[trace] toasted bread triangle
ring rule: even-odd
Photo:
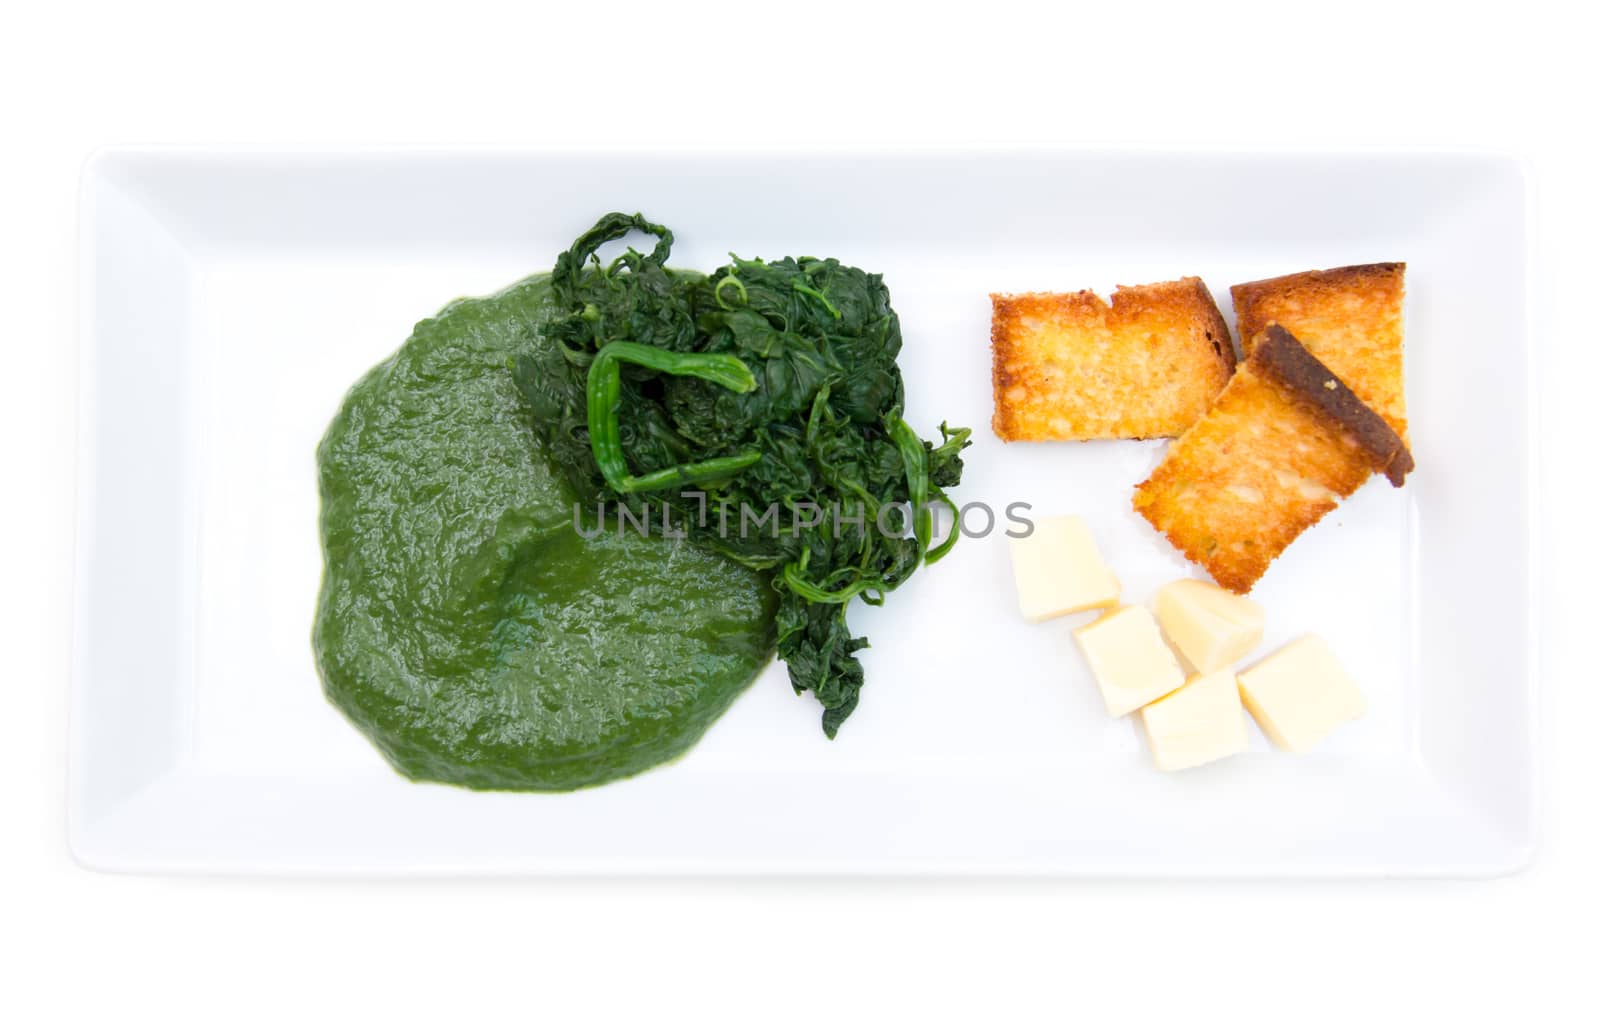
[[[1357,397],[1347,384],[1282,327],[1272,323],[1253,338],[1249,355],[1210,410],[1174,444],[1149,478],[1135,488],[1134,508],[1189,558],[1206,568],[1220,585],[1238,593],[1248,592],[1278,555],[1303,532],[1355,491],[1376,468],[1398,486],[1413,467],[1412,457],[1396,431]]]

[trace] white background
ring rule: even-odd
[[[1592,413],[1600,383],[1596,321],[1597,168],[1592,41],[1542,5],[1277,4],[1036,12],[990,1],[947,15],[854,3],[604,5],[600,14],[458,1],[413,14],[404,5],[321,2],[241,6],[212,3],[34,4],[6,15],[0,40],[0,463],[0,628],[7,660],[0,688],[0,1023],[8,1027],[454,1025],[493,1021],[592,1026],[1037,1025],[1283,1024],[1318,1027],[1487,1022],[1543,1027],[1591,1021],[1597,864],[1594,625]],[[543,144],[1139,143],[1317,149],[1469,146],[1527,157],[1539,196],[1537,340],[1544,353],[1544,821],[1541,853],[1528,873],[1499,881],[1342,883],[305,881],[121,878],[79,871],[64,847],[64,772],[73,426],[76,187],[81,162],[94,147],[116,142]]]

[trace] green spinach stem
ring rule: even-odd
[[[611,341],[596,353],[587,372],[587,413],[591,447],[596,462],[608,485],[620,494],[661,489],[731,475],[760,461],[762,453],[754,450],[679,465],[643,474],[631,474],[627,466],[620,437],[621,365],[628,362],[672,375],[698,377],[740,394],[754,390],[757,382],[746,363],[731,355],[675,352],[630,341]]]

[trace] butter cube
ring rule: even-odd
[[[1131,605],[1114,610],[1092,623],[1074,630],[1074,635],[1085,656],[1102,693],[1109,716],[1119,717],[1138,709],[1180,687],[1185,679],[1176,658],[1163,640],[1154,617],[1143,606]]]
[[[1071,613],[1114,605],[1120,596],[1120,584],[1102,558],[1084,521],[1078,516],[1038,519],[1030,536],[1011,539],[1011,556],[1022,615],[1028,621],[1037,622]]]
[[[1289,645],[1238,675],[1244,704],[1268,736],[1278,747],[1294,752],[1307,752],[1339,725],[1365,713],[1365,702],[1358,688],[1341,667],[1326,643],[1312,634]]]
[[[1155,766],[1162,770],[1179,770],[1207,763],[1244,751],[1247,747],[1248,735],[1236,677],[1230,669],[1193,676],[1178,690],[1144,707],[1141,714]]]
[[[1164,586],[1154,598],[1153,608],[1160,625],[1181,656],[1194,671],[1204,674],[1219,671],[1241,660],[1261,643],[1265,623],[1264,610],[1258,603],[1210,583],[1197,580],[1181,580]]]

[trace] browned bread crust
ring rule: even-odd
[[[1004,440],[1072,440],[1176,436],[1197,420],[1225,386],[1237,363],[1231,337],[1213,298],[1200,278],[1191,277],[1171,282],[1117,288],[1109,305],[1092,291],[1062,294],[991,295],[994,411],[993,429]]]
[[[1323,415],[1326,421],[1343,428],[1367,456],[1374,469],[1383,473],[1396,486],[1402,485],[1407,474],[1414,470],[1414,461],[1404,442],[1378,413],[1364,404],[1334,372],[1310,353],[1300,342],[1280,325],[1271,322],[1253,339],[1250,361],[1257,366],[1257,371]]]
[[[1247,593],[1271,563],[1291,542],[1365,482],[1373,468],[1382,468],[1397,484],[1411,467],[1410,456],[1377,414],[1354,397],[1347,385],[1279,326],[1256,336],[1250,354],[1211,409],[1173,445],[1149,478],[1135,488],[1133,507],[1190,559],[1206,568],[1218,584],[1237,593]]]
[[[1272,321],[1281,325],[1352,388],[1358,397],[1382,416],[1404,440],[1407,436],[1403,362],[1403,306],[1406,265],[1400,261],[1310,271],[1236,285],[1231,289],[1241,343],[1247,356],[1257,335]]]

